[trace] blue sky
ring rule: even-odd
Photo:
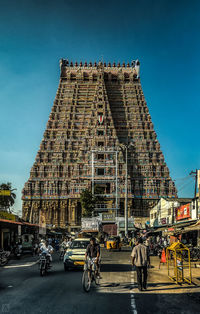
[[[180,190],[179,197],[192,197],[194,192],[194,180],[187,177],[190,171],[199,168],[200,162],[199,135],[200,99],[199,93],[200,79],[200,39],[200,1],[168,0],[119,0],[100,0],[96,1],[60,0],[55,1],[49,0],[10,0],[4,1],[0,0],[0,149],[0,182],[10,181],[17,190],[17,196],[16,209],[21,209],[21,190],[28,177],[42,138],[59,82],[59,59],[63,57],[75,61],[98,61],[103,57],[106,62],[113,61],[127,62],[137,58],[141,61],[141,80],[144,93],[157,134],[171,175]]]

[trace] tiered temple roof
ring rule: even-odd
[[[112,211],[116,209],[118,215],[123,215],[125,191],[124,181],[125,175],[125,156],[121,146],[128,145],[128,203],[129,215],[137,217],[147,216],[149,209],[161,197],[176,197],[176,189],[171,177],[158,141],[143,93],[140,81],[140,64],[138,60],[125,64],[120,65],[120,63],[84,62],[77,63],[62,59],[60,63],[60,80],[56,96],[38,153],[30,173],[30,178],[25,184],[23,191],[23,215],[25,219],[38,223],[41,218],[50,226],[58,226],[63,227],[68,226],[72,229],[79,226],[81,216],[80,193],[84,189],[98,184],[104,191],[106,200],[101,207],[101,211]]]

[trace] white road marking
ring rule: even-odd
[[[26,267],[30,267],[38,263],[38,261],[34,262],[24,264],[16,265],[11,265],[5,266],[2,268],[17,268]]]
[[[131,307],[133,314],[137,314],[136,304],[135,300],[135,296],[133,292],[131,292]],[[131,271],[131,283],[133,286],[135,282],[134,277],[134,271]]]

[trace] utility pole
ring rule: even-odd
[[[128,150],[131,146],[135,145],[131,142],[130,144],[121,144],[120,146],[125,153],[125,207],[124,211],[125,225],[125,236],[128,237]]]
[[[196,195],[197,193],[197,179],[198,171],[196,168],[196,171],[192,171],[191,170],[190,175],[193,175],[195,178],[195,188],[194,195],[194,199],[196,210],[196,217],[198,220],[198,199]]]
[[[125,154],[126,166],[125,183],[125,236],[128,237],[128,145],[126,145],[125,148]]]

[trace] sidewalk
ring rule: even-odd
[[[200,268],[196,268],[194,265],[198,263],[192,263],[192,270],[191,268],[192,276],[192,284],[190,285],[186,283],[179,285],[177,285],[174,281],[170,280],[167,274],[167,265],[165,264],[161,264],[159,270],[160,259],[156,256],[151,256],[151,267],[148,271],[148,287],[147,292],[150,293],[185,293],[200,292]],[[137,282],[136,277],[136,273],[135,276],[135,282]],[[133,291],[136,292],[138,291]]]
[[[170,280],[167,274],[167,264],[161,264],[159,270],[160,259],[156,256],[151,256],[151,268],[148,269],[148,279],[147,290],[142,292],[138,290],[137,285],[137,280],[136,271],[132,270],[130,254],[131,250],[130,252],[123,252],[117,256],[116,252],[116,257],[108,254],[104,253],[102,269],[101,275],[100,286],[98,289],[99,292],[110,293],[122,293],[151,294],[178,294],[185,293],[190,294],[194,293],[195,295],[200,293],[200,268],[195,268],[195,263],[192,263],[192,284],[190,285],[186,283],[178,286],[174,281]]]

